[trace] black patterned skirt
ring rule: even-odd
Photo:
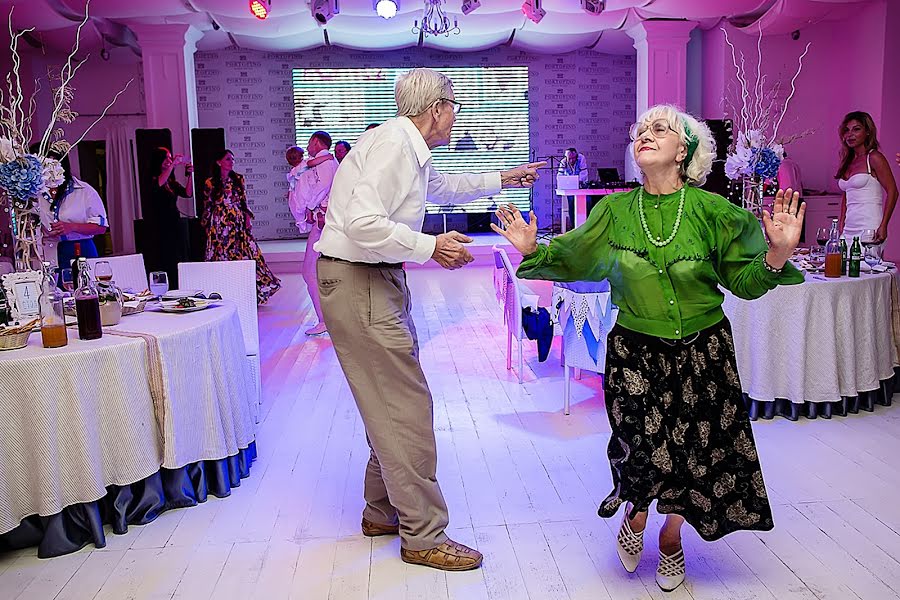
[[[597,512],[602,517],[612,517],[623,502],[632,502],[635,512],[646,510],[655,499],[658,512],[683,516],[704,540],[712,541],[738,530],[772,530],[772,515],[739,380],[730,324],[726,319],[686,340],[674,341],[641,334],[616,325],[609,334],[604,389],[611,431],[608,452],[614,487]]]

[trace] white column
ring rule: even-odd
[[[687,85],[687,45],[690,38],[690,32],[697,26],[697,22],[682,20],[649,20],[641,22],[627,30],[628,35],[635,40],[634,46],[637,51],[637,98],[636,109],[638,116],[651,106],[663,103],[673,104],[684,109],[686,105]]]
[[[149,128],[169,128],[172,134],[172,152],[191,156],[190,130],[198,126],[194,56],[197,41],[202,37],[202,32],[191,26],[182,24],[165,25],[135,25],[131,27],[137,36],[141,47],[146,102],[147,124]],[[188,214],[195,214],[193,200],[179,201],[179,209]]]

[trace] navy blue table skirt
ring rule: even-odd
[[[115,534],[126,534],[129,525],[143,525],[151,522],[164,511],[175,508],[191,507],[206,501],[210,494],[220,498],[229,496],[232,488],[240,486],[241,479],[248,477],[252,463],[256,457],[256,443],[252,442],[236,455],[220,460],[202,461],[177,469],[162,469],[149,477],[126,486],[108,486],[106,496],[96,501],[68,506],[59,513],[49,516],[32,515],[23,520],[18,527],[0,536],[0,552],[38,545],[38,557],[49,558],[74,552],[91,543],[98,548],[106,547],[104,524],[109,524]]]
[[[794,403],[785,399],[777,399],[773,401],[763,401],[753,400],[744,393],[744,398],[751,420],[763,419],[767,420],[779,416],[795,421],[802,417],[811,419],[820,418],[829,419],[833,416],[845,416],[849,414],[856,414],[861,410],[873,412],[875,405],[890,406],[892,402],[892,396],[895,390],[900,388],[900,368],[895,367],[893,377],[880,382],[880,388],[870,391],[860,392],[855,396],[842,397],[838,402],[814,402]]]

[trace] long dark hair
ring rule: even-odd
[[[212,176],[210,178],[212,184],[211,195],[216,196],[223,191],[224,183],[221,177],[221,168],[217,163],[230,154],[234,159],[234,153],[229,149],[225,149],[217,154],[211,169]],[[229,174],[229,178],[235,187],[243,185],[243,179],[242,175],[233,170]]]
[[[163,170],[163,164],[170,151],[164,147],[157,147],[152,150],[150,156],[150,171],[152,176],[156,181],[158,186],[158,179]],[[169,187],[171,183],[175,183],[174,168],[171,172],[169,177],[163,187]]]
[[[879,149],[879,144],[877,140],[877,129],[873,119],[869,113],[861,111],[854,111],[847,114],[842,121],[838,131],[839,138],[841,143],[840,155],[840,166],[835,176],[835,179],[844,179],[849,169],[854,157],[854,152],[844,141],[844,135],[849,122],[854,120],[859,122],[866,131],[866,138],[864,144],[866,154]]]

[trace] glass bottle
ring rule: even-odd
[[[67,345],[67,334],[63,306],[62,295],[57,287],[53,268],[49,262],[43,262],[43,268],[44,274],[39,302],[41,321],[41,335],[44,348],[55,348]]]
[[[74,242],[73,258],[71,261],[70,267],[72,268],[72,277],[73,285],[78,286],[79,277],[78,279],[79,258],[81,257],[81,246],[80,242]]]
[[[83,340],[90,340],[102,338],[102,330],[98,291],[93,282],[86,258],[82,257],[78,259],[78,281],[75,293],[75,300],[79,334],[79,338]]]
[[[858,235],[854,237],[850,250],[849,267],[849,271],[848,273],[849,277],[860,277],[860,263],[862,259],[862,251]]]
[[[842,256],[841,271],[842,276],[847,274],[848,263],[849,255],[849,250],[845,238],[841,236],[840,240],[841,256]]]
[[[824,273],[826,277],[841,277],[841,266],[842,260],[838,228],[838,220],[833,218],[828,240],[825,246],[825,271]]]

